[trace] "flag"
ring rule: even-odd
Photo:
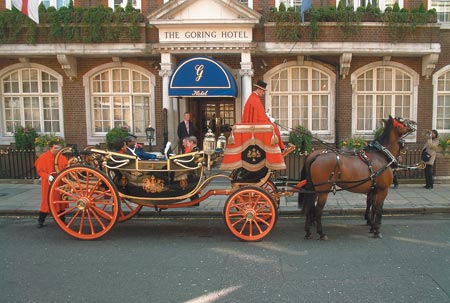
[[[312,5],[312,0],[302,0],[301,7],[301,15],[302,23],[304,23],[304,16],[305,12],[306,12],[311,9]]]
[[[11,0],[13,6],[20,10],[23,14],[27,16],[35,22],[39,24],[39,15],[38,11],[39,5],[41,0]]]

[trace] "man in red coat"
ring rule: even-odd
[[[49,150],[40,156],[35,162],[35,166],[37,173],[41,178],[41,190],[42,188],[40,210],[38,222],[38,229],[47,225],[44,224],[46,216],[49,212],[49,198],[48,193],[50,185],[53,180],[56,173],[55,164],[56,153],[57,154],[61,147],[56,141],[51,141],[49,144]],[[58,160],[59,169],[61,170],[67,166],[68,162],[67,158],[61,155]],[[60,212],[64,210],[64,206],[61,204]]]
[[[247,100],[244,107],[242,119],[242,123],[270,123],[273,125],[275,133],[278,138],[278,144],[282,152],[286,148],[282,140],[281,135],[276,125],[271,121],[267,115],[263,105],[260,98],[264,95],[266,90],[267,84],[259,79],[255,85],[256,88],[251,94]]]

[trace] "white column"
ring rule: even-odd
[[[252,78],[254,74],[254,72],[251,59],[251,54],[248,52],[244,53],[241,53],[241,69],[239,72],[242,78],[242,106],[243,108],[245,104],[252,91]]]
[[[172,99],[174,98],[170,98],[168,94],[169,88],[169,81],[172,74],[175,60],[171,54],[161,53],[161,69],[158,75],[162,77],[162,88],[163,108],[167,108],[168,118],[167,116],[168,124],[168,139],[172,142],[176,142],[176,137],[177,121],[175,121],[175,113],[173,104],[177,101]]]

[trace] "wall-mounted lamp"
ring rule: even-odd
[[[267,68],[268,64],[267,63],[264,59],[262,59],[261,64],[261,69]]]

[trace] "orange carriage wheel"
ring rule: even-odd
[[[119,211],[118,222],[122,222],[126,221],[130,219],[139,213],[143,206],[130,201],[130,200],[123,198],[122,199],[120,204]]]
[[[68,167],[60,172],[55,178],[50,187],[49,192],[49,201],[50,211],[55,221],[62,230],[73,237],[84,240],[90,240],[99,238],[106,234],[114,225],[118,218],[120,197],[114,185],[103,172],[89,166],[81,165]]]
[[[268,235],[275,225],[277,218],[277,208],[272,196],[264,190],[255,186],[246,186],[238,189],[229,196],[224,207],[224,217],[226,225],[233,235],[242,240],[247,241],[257,241],[261,240]]]

